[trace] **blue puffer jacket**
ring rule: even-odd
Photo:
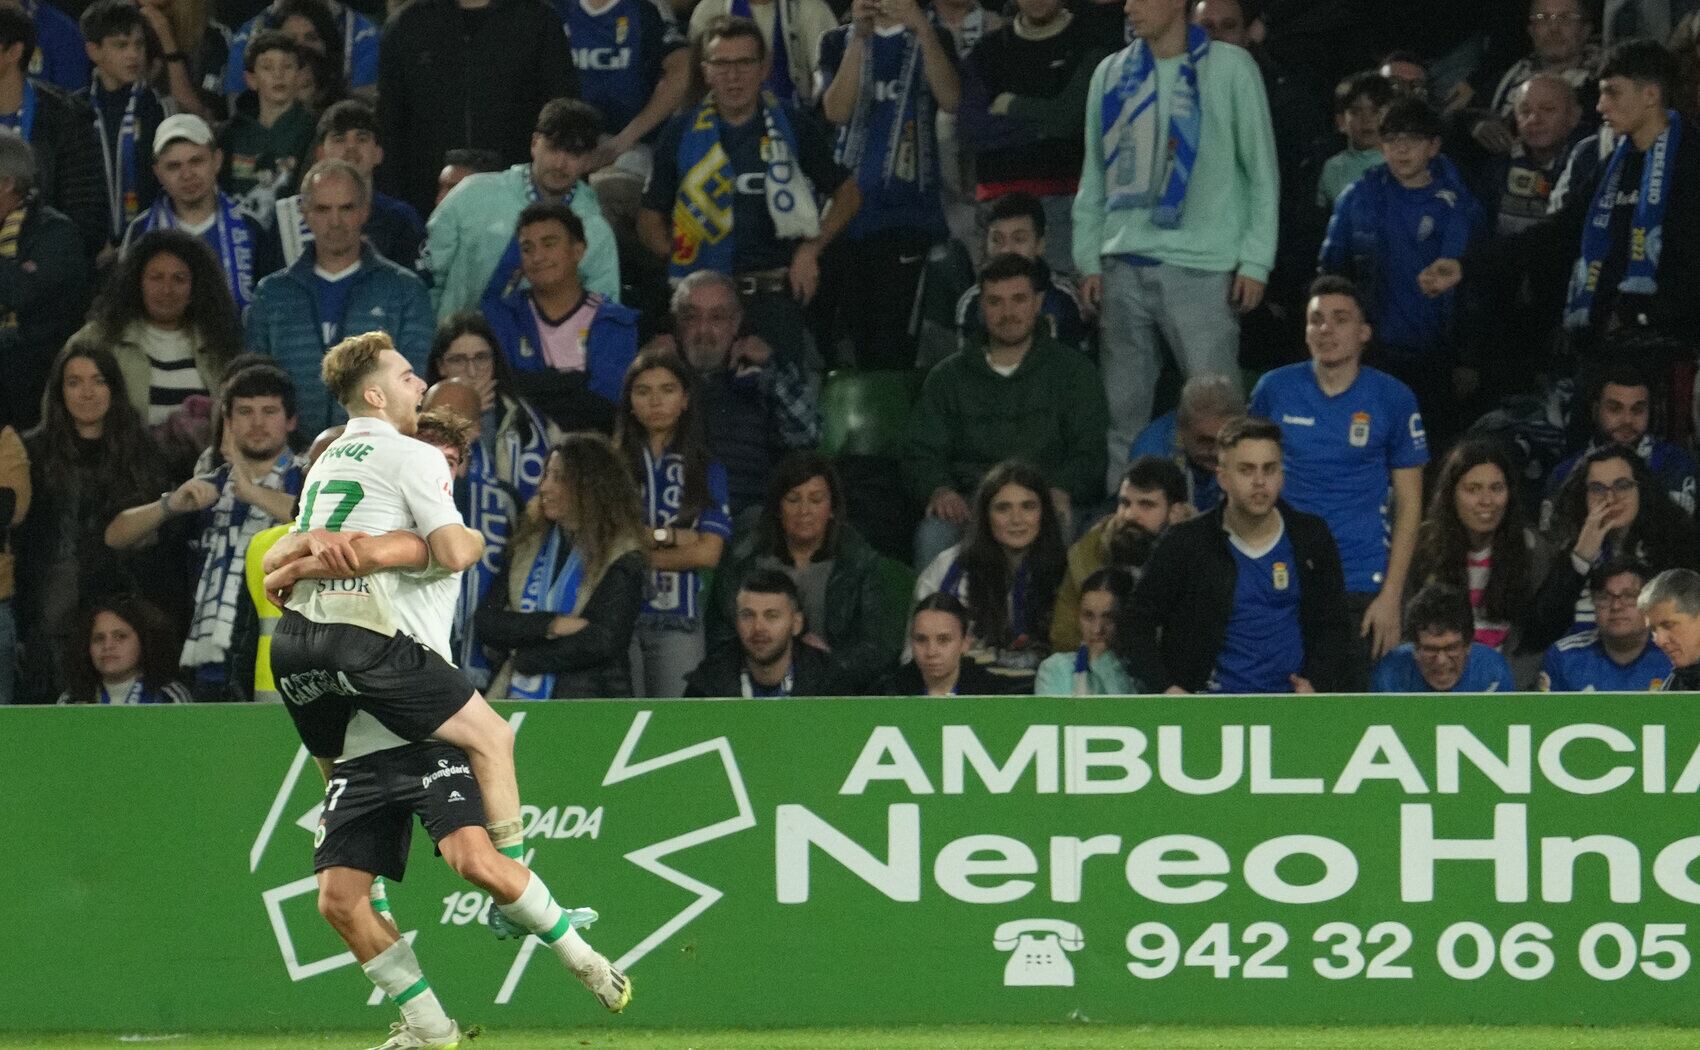
[[[597,309],[587,337],[586,369],[587,389],[611,403],[618,403],[625,375],[638,350],[637,312],[604,297]],[[515,373],[521,375],[545,372],[549,367],[543,356],[537,322],[531,306],[529,289],[519,289],[495,303],[486,302],[484,309],[502,351]]]
[[[1441,258],[1462,260],[1470,242],[1484,225],[1484,212],[1449,159],[1441,154],[1430,162],[1431,183],[1419,190],[1404,191],[1385,164],[1377,165],[1346,189],[1336,202],[1319,258],[1319,271],[1350,277],[1366,297],[1377,340],[1384,346],[1415,352],[1436,349],[1452,343],[1455,305],[1459,294],[1456,288],[1432,299],[1423,293],[1417,282],[1418,275],[1430,264]],[[1394,205],[1402,196],[1420,200],[1420,217],[1415,230],[1399,225],[1416,211],[1399,211]]]
[[[300,431],[308,436],[348,418],[340,405],[334,404],[321,378],[321,363],[327,349],[314,276],[316,253],[310,244],[295,264],[260,281],[247,317],[246,338],[248,349],[271,356],[291,376],[297,391]],[[380,255],[368,244],[363,248],[360,270],[347,280],[353,281],[337,331],[339,339],[375,331],[387,332],[403,355],[423,377],[436,324],[426,287],[417,276]]]

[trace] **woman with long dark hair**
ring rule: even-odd
[[[1700,545],[1693,522],[1672,500],[1637,454],[1626,446],[1613,444],[1588,452],[1562,485],[1556,497],[1549,539],[1554,559],[1535,595],[1523,647],[1527,650],[1542,650],[1563,635],[1592,624],[1595,614],[1586,582],[1591,569],[1618,555],[1643,561],[1654,574],[1673,568],[1700,568]]]
[[[1419,534],[1407,589],[1410,595],[1433,582],[1456,587],[1468,595],[1475,619],[1474,641],[1511,656],[1520,646],[1521,626],[1536,586],[1544,574],[1544,553],[1534,532],[1528,527],[1516,494],[1516,472],[1502,443],[1474,438],[1457,444],[1442,463]]]
[[[481,643],[508,655],[490,690],[493,697],[524,699],[632,696],[629,648],[644,586],[643,528],[635,488],[608,440],[596,434],[576,433],[567,436],[551,453],[537,500],[509,551],[507,563],[479,609],[476,626]]]
[[[704,430],[697,377],[690,365],[675,351],[657,348],[640,351],[627,371],[616,412],[614,443],[640,490],[645,521],[650,531],[650,569],[645,604],[634,639],[633,665],[639,696],[674,697],[683,695],[686,676],[702,662],[706,649],[702,604],[702,571],[717,567],[731,533],[727,475],[722,465],[710,457]]]
[[[109,349],[123,372],[130,403],[149,426],[159,426],[191,395],[216,393],[232,359],[243,351],[243,338],[237,308],[215,257],[202,239],[179,229],[156,229],[143,234],[122,257],[105,290],[92,308],[89,322],[72,337],[72,343]]]
[[[64,652],[80,604],[114,593],[146,592],[158,599],[163,592],[186,604],[187,572],[182,560],[159,557],[166,545],[132,553],[113,552],[104,542],[104,529],[120,510],[159,496],[166,483],[156,467],[158,452],[126,394],[125,379],[113,354],[97,346],[66,345],[52,364],[41,424],[24,437],[31,468],[32,503],[17,540],[20,625],[25,625],[25,696],[39,702],[51,701],[59,693],[59,655]]]
[[[975,494],[965,541],[940,553],[921,575],[914,596],[918,600],[938,591],[956,594],[968,608],[974,641],[969,657],[1008,680],[1012,692],[1031,692],[1038,665],[1049,653],[1050,624],[1057,590],[1066,571],[1066,548],[1059,519],[1049,498],[1049,486],[1036,469],[1018,461],[1005,461],[988,472]]]
[[[81,614],[64,660],[65,689],[58,699],[59,704],[103,704],[118,705],[183,703],[191,701],[190,691],[177,679],[179,646],[163,613],[150,602],[132,595],[116,595],[92,602]]]
[[[841,481],[830,461],[817,452],[797,451],[776,465],[757,525],[735,543],[718,571],[708,611],[708,639],[711,650],[736,644],[735,600],[739,584],[748,573],[762,567],[782,571],[798,585],[805,621],[803,641],[829,653],[847,690],[857,693],[874,688],[893,665],[899,648],[900,614],[883,600],[879,578],[879,557],[849,521]]]

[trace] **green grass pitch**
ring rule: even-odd
[[[1064,1026],[960,1026],[845,1029],[811,1028],[771,1030],[651,1030],[616,1033],[597,1031],[491,1031],[461,1044],[463,1050],[847,1050],[1400,1050],[1691,1050],[1700,1044],[1700,1031],[1668,1028],[1558,1028],[1404,1027],[1257,1028],[1117,1026],[1079,1024]],[[57,1050],[362,1050],[382,1041],[383,1033],[375,1031],[310,1034],[250,1035],[96,1035],[0,1034],[0,1047]]]

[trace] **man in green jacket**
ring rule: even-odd
[[[961,540],[968,516],[968,497],[988,469],[1005,459],[1020,458],[1037,468],[1050,481],[1052,501],[1067,524],[1075,507],[1089,514],[1103,498],[1108,409],[1097,369],[1079,352],[1063,346],[1037,326],[1043,303],[1044,274],[1034,261],[1013,254],[991,259],[979,275],[986,329],[985,342],[949,356],[930,371],[912,415],[905,475],[911,494],[927,508],[915,538],[916,565],[925,567],[939,553]]]

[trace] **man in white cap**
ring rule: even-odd
[[[152,206],[132,222],[124,237],[125,250],[144,233],[156,228],[180,228],[203,239],[217,257],[239,310],[246,310],[258,279],[277,269],[278,252],[272,235],[245,217],[235,202],[218,189],[218,176],[224,159],[209,125],[199,116],[181,113],[166,118],[158,127],[153,140],[154,172],[163,191]]]

